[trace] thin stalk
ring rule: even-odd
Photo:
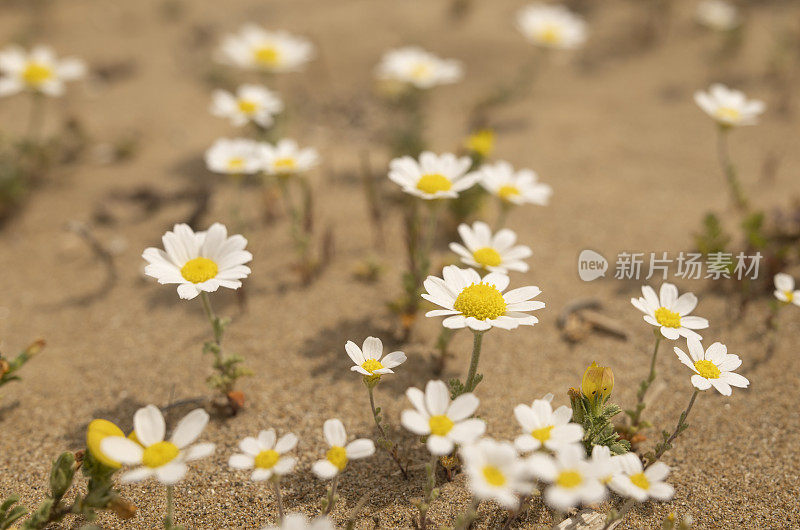
[[[170,485],[166,485],[166,514],[164,522],[165,529],[171,529],[173,525],[174,510],[174,506],[173,493],[174,486]]]
[[[635,503],[635,499],[628,499],[623,505],[618,512],[615,513],[614,516],[608,518],[605,525],[602,528],[602,530],[609,530],[612,524],[622,519],[633,506]]]
[[[659,460],[671,447],[672,442],[689,426],[685,422],[691,410],[700,391],[699,389],[695,389],[687,407],[680,415],[675,429],[663,444],[659,444],[655,454],[655,458],[647,463],[643,468],[646,469]]]
[[[332,511],[335,503],[336,497],[336,493],[338,485],[338,480],[339,476],[337,474],[332,480],[331,485],[328,490],[327,503],[326,507],[322,515],[329,515]]]
[[[720,126],[718,132],[717,152],[719,160],[723,173],[726,178],[733,202],[737,209],[744,213],[747,209],[747,200],[737,175],[736,169],[730,158],[728,139],[729,128]]]
[[[419,530],[426,530],[428,521],[427,518],[427,513],[433,500],[435,500],[436,472],[436,468],[438,461],[438,456],[432,455],[430,462],[425,466],[426,474],[426,479],[424,491],[425,495],[423,502],[419,506],[420,515],[419,526]]]
[[[368,390],[370,403],[374,421],[381,435],[381,439],[385,441],[387,445],[385,447],[387,451],[395,462],[403,475],[404,479],[408,480],[408,475],[406,470],[402,464],[398,453],[397,446],[387,435],[379,419],[379,414],[375,405],[374,396],[374,389],[375,385],[367,382],[365,378],[365,384]]]
[[[475,380],[480,357],[483,335],[484,331],[479,331],[473,330],[473,348],[469,370],[465,385],[465,392],[472,392],[478,383]]]
[[[656,377],[656,364],[657,356],[662,337],[660,332],[657,328],[654,332],[655,338],[655,343],[650,364],[650,369],[648,377],[641,382],[639,390],[637,394],[637,401],[631,424],[632,428],[637,429],[641,423],[641,414],[646,405],[645,400],[646,394],[650,386]]]
[[[278,509],[279,517],[279,522],[283,523],[284,517],[284,506],[281,492],[279,482],[278,480],[272,480],[272,484],[276,499]]]
[[[512,205],[503,199],[499,199],[500,205],[498,216],[496,221],[495,230],[501,230],[505,225],[508,215],[512,208]]]
[[[221,343],[223,333],[221,328],[218,324],[218,320],[211,305],[210,300],[206,292],[202,291],[200,295],[201,300],[204,310],[212,328],[215,344],[220,345]]]

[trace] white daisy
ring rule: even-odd
[[[561,49],[572,49],[580,47],[586,41],[586,25],[583,18],[573,13],[563,6],[535,3],[525,7],[518,12],[516,22],[519,30],[532,43],[543,47]]]
[[[367,377],[379,379],[381,375],[394,373],[392,368],[396,367],[406,361],[406,356],[404,352],[400,351],[395,351],[390,353],[383,357],[383,345],[381,340],[375,337],[369,337],[364,340],[363,349],[358,347],[354,342],[348,340],[345,346],[346,353],[355,364],[350,369]]]
[[[475,443],[462,447],[459,452],[468,478],[468,486],[473,495],[480,500],[495,500],[502,506],[509,509],[513,509],[519,506],[519,494],[528,494],[531,490],[531,484],[527,479],[526,469],[513,446],[507,442],[499,442],[485,437]]]
[[[698,4],[695,14],[696,19],[700,24],[717,31],[730,31],[738,27],[741,22],[737,8],[732,4],[723,0],[704,0]]]
[[[528,452],[537,450],[543,447],[552,451],[558,451],[569,445],[577,444],[582,440],[584,433],[583,429],[580,425],[570,422],[572,415],[572,409],[566,406],[559,407],[554,411],[551,404],[553,394],[548,394],[542,399],[534,400],[531,406],[521,404],[514,407],[514,415],[525,433],[515,438],[515,445],[520,452]]]
[[[288,139],[282,139],[275,145],[264,143],[260,144],[260,154],[262,161],[263,168],[269,175],[287,176],[308,171],[317,166],[319,162],[319,157],[317,151],[312,148],[300,148],[294,140]]]
[[[54,53],[50,48],[43,46],[34,47],[29,53],[19,46],[9,46],[0,52],[0,96],[12,95],[26,90],[51,96],[59,96],[64,93],[64,82],[75,80],[82,77],[86,74],[86,67],[83,61],[73,58],[57,59]]]
[[[261,530],[335,530],[335,526],[328,517],[322,516],[310,520],[303,514],[299,514],[295,513],[286,515],[278,526],[271,526],[265,527]]]
[[[720,125],[725,127],[756,125],[758,116],[765,111],[765,102],[758,100],[748,100],[741,91],[730,89],[721,84],[713,84],[708,92],[700,91],[695,92],[694,99],[697,105]]]
[[[276,433],[273,428],[259,432],[258,437],[246,437],[238,444],[243,454],[233,454],[229,460],[229,466],[235,469],[254,469],[251,475],[251,481],[262,481],[270,479],[274,475],[279,477],[291,473],[298,459],[290,456],[284,456],[284,454],[294,449],[298,441],[297,436],[292,433],[287,434],[276,440]]]
[[[187,224],[176,224],[172,231],[166,232],[162,238],[165,250],[150,247],[143,252],[142,257],[150,264],[145,267],[145,274],[157,279],[161,284],[178,284],[177,291],[182,299],[192,299],[202,292],[215,292],[220,286],[236,290],[242,285],[240,280],[247,277],[251,271],[245,264],[252,260],[252,254],[244,249],[248,241],[241,234],[228,237],[226,226],[216,222],[207,231],[194,233]]]
[[[677,339],[681,336],[700,339],[701,335],[691,330],[704,329],[710,326],[707,319],[695,316],[688,316],[695,308],[697,304],[697,297],[692,293],[688,293],[678,296],[678,291],[675,285],[668,283],[663,283],[660,289],[660,296],[656,295],[655,290],[649,286],[642,286],[643,297],[632,298],[631,303],[644,314],[643,319],[649,324],[659,327],[662,335],[671,340]]]
[[[137,482],[153,476],[162,483],[169,485],[179,482],[187,472],[187,462],[207,457],[213,453],[215,447],[214,443],[200,443],[192,445],[202,432],[209,420],[209,416],[203,409],[196,409],[185,416],[177,425],[169,441],[165,441],[165,420],[160,410],[153,405],[149,405],[135,412],[133,423],[137,442],[123,436],[109,436],[101,441],[102,452],[123,465],[141,465],[141,467],[125,472],[121,477],[121,482]]]
[[[538,176],[534,171],[527,169],[516,171],[510,163],[502,161],[491,164],[485,164],[478,171],[480,184],[489,192],[506,203],[517,205],[527,203],[546,206],[552,195],[552,189],[549,185],[538,182]]]
[[[241,127],[252,121],[262,128],[269,128],[274,122],[274,116],[283,110],[283,103],[277,94],[262,86],[246,84],[239,87],[235,94],[224,90],[215,90],[212,95],[211,113],[216,116],[229,119],[234,126]]]
[[[399,185],[404,192],[425,199],[457,198],[459,193],[473,186],[480,176],[473,174],[466,174],[472,162],[469,157],[457,157],[450,153],[438,155],[425,150],[420,156],[418,161],[409,156],[393,159],[390,163],[389,179]]]
[[[730,396],[732,392],[731,387],[747,388],[750,382],[744,377],[733,372],[743,363],[737,355],[727,353],[727,347],[719,342],[715,342],[704,351],[702,344],[698,339],[689,336],[687,343],[689,354],[684,353],[680,348],[675,346],[674,350],[680,361],[694,372],[691,378],[692,383],[698,390],[706,390],[712,386],[723,395]]]
[[[590,504],[602,501],[606,494],[606,488],[602,485],[592,464],[586,460],[583,448],[579,446],[567,446],[553,457],[543,453],[538,452],[527,458],[526,463],[530,472],[537,478],[550,484],[544,492],[544,500],[548,505],[557,510],[564,512],[581,504]]]
[[[427,436],[427,448],[431,454],[440,456],[451,454],[456,444],[463,445],[473,442],[485,432],[486,426],[483,420],[471,418],[479,406],[479,399],[473,393],[464,393],[451,402],[448,386],[443,381],[428,381],[424,392],[412,386],[405,394],[416,410],[405,409],[401,416],[401,423],[406,429],[420,436]]]
[[[366,439],[358,439],[348,443],[345,429],[341,421],[337,419],[329,419],[324,423],[323,432],[329,447],[325,459],[319,460],[313,464],[312,470],[317,477],[324,480],[330,479],[337,475],[345,469],[349,460],[363,458],[373,455],[375,451],[375,446],[372,440]]]
[[[644,469],[639,458],[635,457],[622,460],[622,468],[619,473],[615,474],[610,483],[610,487],[617,493],[625,497],[631,498],[638,502],[644,502],[649,499],[664,501],[671,499],[675,488],[663,481],[670,472],[670,467],[661,462],[657,462]]]
[[[205,153],[205,160],[207,168],[212,172],[233,175],[242,175],[255,174],[263,169],[263,160],[258,142],[244,138],[229,139],[220,137]]]
[[[409,84],[421,89],[427,89],[438,85],[455,83],[463,77],[463,70],[459,61],[442,59],[418,47],[410,46],[389,51],[384,54],[377,68],[377,76],[381,79],[395,81]]]
[[[639,462],[638,456],[634,453],[629,452],[621,455],[613,455],[607,446],[596,445],[592,447],[591,463],[599,480],[605,485],[608,485],[616,474],[620,473],[625,467],[625,461],[632,458]]]
[[[545,302],[531,300],[542,292],[537,286],[527,286],[515,289],[503,294],[510,280],[507,275],[492,272],[482,278],[474,269],[462,269],[452,265],[443,268],[443,279],[429,275],[423,284],[427,292],[420,295],[425,299],[444,308],[426,312],[427,317],[447,316],[442,323],[445,328],[456,329],[467,327],[477,331],[484,331],[494,327],[506,329],[514,329],[521,325],[536,325],[538,318],[525,312],[545,308]]]
[[[253,24],[248,24],[241,29],[238,34],[230,35],[223,40],[219,52],[219,58],[222,62],[243,68],[262,70],[272,72],[283,72],[300,70],[313,57],[314,51],[313,45],[305,38],[293,35],[285,31],[269,31]]]
[[[491,272],[497,272],[506,274],[510,271],[528,272],[529,266],[522,260],[531,256],[532,252],[529,247],[521,245],[515,245],[517,235],[511,229],[502,229],[493,235],[488,224],[477,220],[471,227],[467,224],[459,224],[458,231],[465,245],[453,242],[449,244],[450,249],[461,257],[462,262],[472,267],[485,269]]]
[[[774,295],[780,302],[791,303],[800,307],[800,290],[795,290],[795,282],[792,276],[785,273],[779,273],[774,276],[774,284],[775,288]]]

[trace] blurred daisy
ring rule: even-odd
[[[207,457],[213,453],[215,447],[213,443],[194,443],[199,437],[209,420],[209,416],[203,409],[195,409],[184,417],[177,425],[169,441],[165,441],[165,422],[161,411],[153,405],[149,405],[135,412],[133,423],[136,439],[139,443],[120,435],[106,437],[101,444],[101,450],[112,459],[126,465],[137,465],[142,466],[125,473],[121,476],[121,482],[138,482],[154,476],[162,484],[170,485],[179,482],[187,472],[187,462]]]
[[[553,457],[542,453],[535,453],[526,459],[526,463],[530,472],[539,479],[550,484],[544,492],[545,502],[554,509],[564,512],[581,504],[590,504],[602,501],[606,493],[606,489],[598,479],[597,474],[591,462],[586,460],[583,448],[579,446],[568,446]]]
[[[570,422],[572,411],[568,406],[562,406],[553,411],[551,403],[553,394],[548,394],[542,399],[534,400],[531,406],[521,404],[514,407],[514,415],[525,433],[515,438],[515,445],[520,452],[528,452],[537,450],[543,447],[552,451],[558,451],[567,446],[579,443],[583,439],[584,431],[580,425]]]
[[[559,5],[551,5],[540,3],[535,3],[522,8],[517,15],[517,27],[526,38],[534,44],[548,48],[565,49],[572,49],[580,47],[586,41],[586,24],[581,17],[569,11],[566,7]]]
[[[638,456],[634,453],[629,452],[621,455],[613,455],[607,446],[597,445],[592,447],[591,462],[597,477],[604,485],[608,485],[616,474],[623,472],[625,460],[632,458],[639,462]]]
[[[235,469],[254,469],[251,475],[251,481],[262,481],[267,480],[275,476],[279,477],[290,473],[296,464],[297,458],[283,455],[294,449],[298,441],[296,435],[289,433],[276,440],[276,433],[273,428],[259,432],[258,437],[246,437],[239,444],[239,448],[244,453],[232,455],[229,460],[229,466]]]
[[[205,153],[205,161],[208,169],[212,172],[233,175],[239,175],[254,174],[262,170],[263,162],[258,142],[244,138],[229,139],[220,137]]]
[[[40,46],[34,47],[29,53],[19,46],[9,46],[0,52],[0,96],[12,95],[26,90],[51,96],[59,96],[64,93],[64,82],[75,80],[82,77],[86,74],[86,66],[81,60],[73,58],[58,59],[50,47]]]
[[[313,464],[312,470],[317,477],[324,480],[333,478],[345,469],[349,460],[363,458],[373,455],[375,451],[375,446],[372,440],[366,439],[358,439],[348,443],[345,429],[341,421],[337,419],[329,419],[324,423],[323,432],[329,447],[325,459],[319,460]]]
[[[661,462],[657,462],[644,469],[638,457],[624,459],[621,471],[614,476],[610,483],[610,487],[621,496],[631,498],[638,502],[644,502],[649,499],[664,501],[671,499],[674,493],[674,488],[668,484],[664,480],[671,470],[667,465]]]
[[[241,234],[228,237],[226,226],[216,222],[205,232],[194,232],[187,224],[177,224],[162,237],[165,250],[150,247],[143,252],[142,257],[149,263],[145,268],[145,274],[157,279],[160,284],[178,284],[177,291],[181,299],[192,299],[202,292],[215,292],[220,286],[236,290],[242,285],[240,280],[247,277],[251,271],[245,264],[252,260],[252,254],[244,249],[248,241]]]
[[[424,392],[412,386],[405,394],[416,410],[407,409],[402,412],[401,423],[406,429],[420,436],[427,436],[427,448],[431,454],[441,456],[451,454],[456,444],[463,445],[473,442],[485,432],[486,426],[483,420],[471,418],[479,406],[479,399],[473,393],[464,393],[451,402],[449,389],[443,381],[428,381]]]
[[[460,256],[462,262],[472,267],[485,269],[491,272],[497,272],[506,274],[510,271],[526,272],[530,267],[522,260],[531,256],[532,252],[529,247],[521,245],[515,246],[516,233],[509,229],[502,229],[493,235],[488,224],[477,220],[471,227],[467,224],[459,224],[458,231],[465,245],[453,242],[449,246],[452,251]]]
[[[513,446],[507,442],[499,442],[488,438],[484,438],[473,444],[465,446],[460,449],[460,454],[468,480],[468,488],[476,498],[482,500],[494,500],[504,507],[511,510],[519,506],[519,494],[528,494],[531,489],[531,484],[526,479],[526,469]]]
[[[774,276],[774,284],[775,288],[774,295],[779,301],[800,306],[800,290],[795,290],[795,282],[792,276],[785,273],[779,273]]]
[[[738,27],[741,22],[737,8],[732,4],[723,0],[704,0],[698,4],[695,14],[697,21],[704,26],[717,31],[730,31]]]
[[[704,329],[710,326],[707,319],[695,316],[688,316],[695,308],[697,304],[697,297],[692,293],[688,293],[678,296],[678,291],[674,284],[663,283],[660,289],[660,295],[656,296],[655,290],[649,286],[642,286],[643,297],[632,298],[631,303],[644,314],[643,319],[649,324],[659,327],[662,335],[672,341],[681,337],[701,339],[700,335],[692,330],[699,329]]]
[[[286,515],[278,526],[271,526],[265,527],[261,530],[335,530],[335,527],[328,517],[322,516],[313,519],[309,519],[303,514],[299,514],[295,513]]]
[[[257,85],[246,84],[239,87],[235,94],[224,90],[215,90],[212,95],[211,113],[216,116],[229,119],[234,126],[240,127],[252,122],[263,128],[269,128],[274,122],[274,116],[283,110],[283,103],[277,95],[265,87]]]
[[[765,105],[763,101],[757,100],[748,100],[741,91],[730,89],[721,84],[713,84],[708,92],[700,91],[695,92],[694,97],[696,104],[722,127],[731,127],[757,124],[757,117],[765,111]]]
[[[383,357],[383,345],[381,340],[375,337],[367,337],[363,344],[363,349],[358,347],[354,342],[348,340],[345,346],[346,353],[355,364],[350,369],[367,377],[380,379],[381,375],[393,373],[392,368],[396,367],[406,361],[406,355],[401,351],[392,352]]]
[[[680,361],[694,372],[691,378],[692,383],[698,390],[706,390],[712,386],[723,395],[730,396],[732,392],[731,387],[747,388],[750,382],[744,377],[733,372],[743,363],[737,355],[727,353],[727,347],[719,342],[715,342],[704,351],[702,344],[697,338],[687,337],[688,355],[676,346],[674,350]]]
[[[230,35],[223,40],[219,53],[219,57],[222,62],[243,68],[263,70],[271,72],[283,72],[300,70],[313,56],[314,51],[313,46],[307,39],[293,35],[285,31],[268,31],[256,25],[248,24],[241,29],[238,34]]]
[[[478,171],[480,184],[489,192],[506,203],[517,205],[528,203],[544,206],[548,204],[553,191],[549,185],[538,182],[538,176],[534,171],[527,169],[515,171],[512,165],[504,161],[499,161],[495,163],[483,165]]]
[[[294,140],[288,139],[282,139],[275,145],[268,144],[264,143],[260,145],[260,153],[262,160],[263,168],[269,175],[288,176],[308,171],[317,166],[319,161],[319,157],[316,150],[312,148],[300,148]]]
[[[474,132],[469,135],[464,142],[464,146],[467,150],[484,158],[489,157],[494,148],[495,140],[495,134],[493,130],[489,129],[482,129]]]
[[[459,61],[442,59],[418,47],[410,46],[388,51],[382,58],[377,68],[377,76],[381,79],[395,81],[409,84],[421,89],[427,89],[438,85],[455,83],[463,77],[463,71]]]
[[[427,292],[420,295],[425,299],[444,308],[426,312],[427,317],[447,316],[442,323],[445,328],[456,329],[467,327],[477,331],[484,331],[494,327],[506,329],[514,329],[521,325],[533,325],[538,323],[538,318],[524,313],[545,307],[544,302],[531,300],[540,294],[541,290],[535,286],[527,286],[515,289],[503,294],[510,280],[507,275],[492,272],[482,278],[474,269],[462,269],[451,265],[443,268],[443,279],[431,275],[423,282]]]
[[[425,150],[420,156],[418,161],[409,156],[393,159],[390,163],[389,179],[400,186],[404,192],[425,199],[457,198],[459,193],[469,188],[475,184],[479,177],[473,174],[466,174],[472,163],[470,157],[457,157],[450,153],[438,155]]]

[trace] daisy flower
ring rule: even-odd
[[[303,514],[294,513],[296,514],[287,514],[283,519],[278,526],[271,526],[265,527],[261,530],[335,530],[335,527],[328,517],[322,516],[313,519],[309,519]]]
[[[705,352],[699,339],[687,337],[688,355],[676,346],[674,350],[680,361],[694,372],[691,378],[692,383],[698,390],[706,390],[712,386],[723,395],[730,396],[732,392],[731,387],[747,388],[750,382],[744,377],[732,371],[741,366],[742,360],[736,355],[727,353],[727,347],[719,342],[714,342]]]
[[[537,450],[543,447],[552,451],[558,451],[567,446],[579,443],[583,439],[584,431],[580,425],[570,422],[573,410],[566,406],[559,407],[554,411],[551,404],[553,394],[548,394],[542,399],[534,400],[531,406],[520,404],[514,408],[514,415],[525,433],[515,438],[515,445],[520,452],[528,452]]]
[[[275,145],[265,143],[260,145],[260,152],[263,168],[268,174],[280,176],[284,177],[308,171],[317,166],[319,162],[319,157],[317,151],[312,148],[300,148],[294,140],[288,139],[282,139]]]
[[[407,358],[404,352],[400,351],[392,352],[383,357],[383,345],[381,340],[375,337],[369,337],[364,340],[363,349],[358,347],[354,342],[348,340],[345,346],[346,352],[355,365],[351,367],[351,370],[359,373],[368,378],[375,378],[380,379],[381,375],[394,373],[392,368],[396,367],[405,362]]]
[[[502,506],[509,509],[513,509],[519,506],[519,494],[530,493],[531,485],[526,478],[526,470],[513,446],[507,442],[499,442],[488,438],[484,438],[475,443],[462,447],[460,453],[468,479],[468,486],[473,495],[480,500],[495,500]]]
[[[297,71],[313,58],[314,51],[313,46],[307,39],[293,35],[285,31],[268,31],[254,24],[248,24],[241,29],[238,34],[230,35],[223,40],[219,52],[219,58],[222,62],[243,68],[277,72]]]
[[[664,481],[670,470],[669,466],[661,462],[656,462],[644,470],[639,457],[635,457],[622,460],[622,470],[613,476],[609,486],[617,493],[625,497],[631,498],[638,502],[644,502],[649,499],[664,501],[671,499],[675,489]]]
[[[606,488],[602,485],[592,464],[586,460],[583,448],[579,446],[567,446],[553,457],[542,453],[536,453],[529,457],[526,462],[530,472],[539,479],[550,484],[544,492],[544,500],[548,505],[557,510],[564,512],[581,504],[590,504],[602,501],[606,493]]]
[[[534,3],[520,10],[517,15],[517,26],[521,33],[532,43],[542,47],[560,49],[574,49],[579,47],[586,41],[586,24],[581,17],[571,12],[565,6]]]
[[[203,409],[195,409],[180,420],[169,441],[165,441],[165,420],[160,410],[153,405],[149,405],[135,412],[133,423],[136,439],[139,443],[120,435],[106,437],[100,445],[102,452],[112,459],[124,465],[137,465],[142,466],[125,473],[121,476],[121,482],[138,482],[154,476],[161,483],[171,485],[180,481],[187,472],[187,462],[207,457],[213,453],[215,447],[213,443],[194,443],[208,423],[209,415]]]
[[[536,325],[538,318],[525,312],[545,308],[544,302],[531,300],[540,294],[541,290],[535,286],[526,286],[503,293],[510,281],[507,275],[492,272],[482,278],[474,269],[462,269],[452,265],[443,268],[443,279],[433,276],[428,276],[423,285],[427,292],[420,295],[425,299],[444,308],[426,312],[427,317],[447,316],[442,323],[445,328],[456,329],[468,327],[476,331],[484,331],[494,327],[506,329],[514,329],[521,325]]]
[[[460,256],[462,262],[472,267],[485,269],[491,272],[497,272],[506,274],[510,271],[528,272],[529,266],[522,260],[531,256],[532,252],[529,247],[521,245],[515,245],[517,235],[511,229],[502,229],[493,235],[488,224],[477,220],[471,227],[467,224],[460,224],[458,230],[464,245],[453,242],[449,246],[452,251]]]
[[[738,27],[741,22],[737,8],[732,4],[723,0],[704,0],[698,4],[695,14],[696,20],[702,25],[717,31],[730,31]]]
[[[485,432],[486,426],[483,420],[470,418],[478,408],[479,400],[473,393],[465,393],[451,401],[448,388],[443,381],[428,381],[424,392],[412,386],[405,394],[416,410],[405,409],[401,416],[401,424],[408,430],[420,436],[427,436],[427,448],[431,454],[441,456],[451,454],[456,444],[462,445],[473,442]]]
[[[480,184],[490,193],[496,196],[506,204],[519,205],[527,203],[546,206],[552,195],[552,189],[549,185],[538,182],[538,176],[534,171],[527,169],[516,171],[510,163],[503,161],[499,161],[495,163],[483,165],[478,171]]]
[[[698,91],[694,94],[694,99],[697,105],[717,122],[722,127],[731,127],[757,124],[757,117],[765,111],[765,105],[763,101],[757,100],[748,100],[741,91],[730,89],[721,84],[713,84],[708,92]]]
[[[387,52],[382,58],[377,68],[377,75],[380,79],[395,81],[408,84],[420,89],[428,89],[438,85],[455,83],[463,77],[463,70],[459,61],[442,59],[418,47],[408,46]]]
[[[425,199],[457,198],[459,193],[473,186],[480,176],[473,174],[466,174],[472,162],[469,157],[457,157],[450,153],[438,155],[425,150],[420,156],[418,161],[409,156],[393,159],[390,163],[389,179],[400,186],[404,192]]]
[[[205,153],[205,160],[207,168],[212,172],[233,175],[255,174],[263,169],[263,160],[259,144],[252,140],[244,138],[229,139],[220,137]]]
[[[276,433],[273,428],[259,432],[258,437],[246,437],[238,444],[243,454],[233,454],[229,460],[229,466],[235,469],[254,469],[251,475],[251,481],[266,481],[274,476],[279,477],[291,473],[298,459],[290,456],[284,456],[284,454],[294,449],[298,441],[297,436],[292,433],[287,434],[276,440]]]
[[[0,52],[0,96],[12,95],[26,90],[50,96],[59,96],[63,94],[65,82],[75,80],[84,76],[86,72],[86,66],[81,60],[73,58],[58,59],[50,48],[43,46],[34,47],[29,53],[17,46],[9,46]]]
[[[774,276],[774,284],[775,288],[774,295],[780,302],[791,303],[800,306],[800,290],[795,290],[795,282],[792,276],[785,273],[779,273]]]
[[[695,316],[688,316],[695,308],[697,304],[697,297],[692,293],[688,293],[678,296],[678,291],[675,285],[668,283],[663,283],[658,297],[651,286],[642,286],[643,297],[631,298],[631,303],[644,314],[643,319],[649,324],[659,327],[662,335],[672,341],[681,337],[701,339],[700,335],[692,330],[699,329],[704,329],[710,326],[707,319]]]
[[[620,473],[625,467],[625,461],[632,458],[638,462],[639,458],[636,454],[631,452],[620,455],[613,455],[608,446],[596,445],[592,447],[591,462],[596,475],[603,485],[608,485],[616,474]]]
[[[274,116],[283,110],[283,104],[281,100],[276,94],[265,87],[257,85],[246,84],[239,87],[235,94],[224,90],[215,90],[212,95],[211,113],[216,116],[229,119],[234,126],[241,127],[252,121],[262,128],[269,128],[274,122]]]
[[[205,232],[194,232],[187,224],[176,224],[172,231],[166,232],[162,238],[164,250],[150,247],[143,252],[142,257],[149,263],[145,268],[145,274],[157,279],[160,284],[178,284],[177,291],[181,299],[192,299],[202,292],[214,292],[220,287],[238,289],[241,285],[241,280],[247,277],[251,271],[245,264],[252,260],[252,254],[244,249],[248,241],[241,234],[228,237],[226,226],[216,222]]]
[[[375,446],[372,440],[366,439],[357,439],[347,444],[347,436],[344,426],[339,419],[329,419],[324,423],[323,430],[324,436],[329,446],[325,459],[319,460],[313,464],[312,470],[317,477],[324,480],[330,479],[336,476],[345,469],[349,460],[368,457],[374,454]]]

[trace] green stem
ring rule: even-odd
[[[322,515],[328,515],[332,512],[336,499],[336,493],[338,484],[338,480],[339,476],[337,474],[332,480],[331,485],[328,490],[327,505]]]
[[[731,160],[729,151],[728,140],[728,135],[729,129],[723,126],[719,126],[717,147],[719,162],[726,178],[731,196],[737,209],[744,213],[747,209],[747,200],[737,175],[736,169]]]
[[[404,479],[408,480],[408,475],[406,470],[400,460],[396,444],[388,437],[379,419],[378,411],[375,405],[374,396],[374,390],[375,384],[369,383],[365,377],[364,381],[369,393],[370,406],[372,411],[374,422],[380,433],[381,439],[386,444],[385,448],[397,465],[403,475]]]
[[[279,522],[283,523],[284,517],[284,508],[282,496],[278,479],[274,479],[271,481],[275,493],[279,516]]]
[[[203,307],[212,329],[216,345],[221,345],[222,336],[223,332],[218,319],[215,314],[211,305],[210,300],[206,292],[201,291],[200,296]]]
[[[695,388],[687,407],[680,415],[675,429],[671,435],[667,438],[663,444],[660,444],[655,454],[655,458],[647,463],[644,467],[646,469],[659,460],[671,447],[671,445],[674,441],[688,426],[685,421],[693,407],[696,399],[701,390]]]
[[[641,423],[641,414],[646,405],[645,400],[646,394],[649,388],[656,377],[656,364],[657,356],[662,337],[659,329],[654,329],[655,343],[650,364],[650,369],[648,377],[641,382],[639,390],[637,394],[637,402],[634,410],[634,414],[631,419],[631,425],[633,429],[638,429]]]
[[[170,485],[166,485],[166,515],[164,521],[165,529],[170,530],[173,526],[174,509],[173,490],[174,486]]]
[[[419,526],[420,530],[426,530],[427,526],[427,513],[431,504],[436,498],[435,488],[436,484],[436,468],[438,461],[438,456],[432,455],[431,459],[425,468],[426,472],[426,480],[424,490],[424,501],[419,505],[420,517]]]
[[[475,380],[480,357],[483,335],[484,331],[479,331],[473,330],[473,348],[469,370],[465,385],[465,392],[472,392],[478,383]]]

